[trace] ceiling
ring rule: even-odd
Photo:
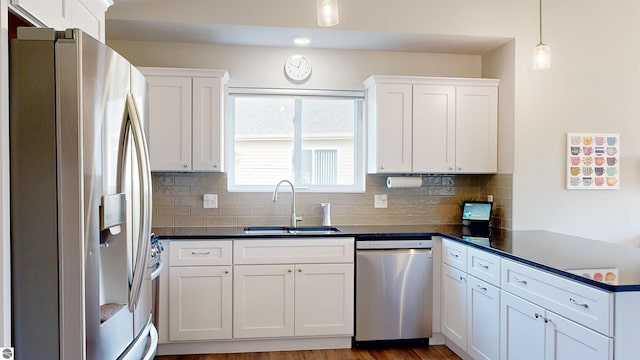
[[[305,47],[312,48],[392,51],[461,54],[483,54],[504,44],[510,40],[505,38],[418,34],[352,31],[329,28],[293,28],[264,26],[226,25],[205,23],[168,22],[164,21],[119,19],[107,18],[106,23],[106,39],[111,40],[151,41],[257,46],[293,47],[293,38],[301,36],[311,38],[313,42]]]

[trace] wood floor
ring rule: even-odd
[[[252,353],[224,354],[194,355],[170,356],[157,356],[155,360],[406,360],[456,360],[461,359],[444,345],[432,345],[427,347],[398,348],[392,349],[351,349],[292,351]]]

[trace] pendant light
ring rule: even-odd
[[[533,52],[533,70],[543,70],[551,68],[551,51],[550,46],[546,45],[542,42],[542,0],[539,0],[539,41],[538,45],[534,47]]]
[[[338,5],[337,0],[317,0],[317,18],[319,26],[333,26],[339,24],[338,9]]]

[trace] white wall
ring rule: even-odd
[[[341,22],[337,29],[345,30],[492,36],[513,38],[513,110],[501,107],[501,111],[513,112],[513,124],[501,124],[501,131],[511,132],[507,126],[513,126],[513,145],[512,164],[504,150],[510,145],[501,148],[501,171],[507,171],[513,166],[513,226],[515,230],[542,229],[637,246],[640,242],[640,141],[636,140],[640,133],[640,19],[640,2],[628,0],[569,0],[544,2],[544,41],[552,47],[552,70],[537,72],[531,69],[532,48],[538,41],[538,2],[534,0],[453,0],[395,1],[391,7],[384,0],[349,0],[340,2]],[[113,16],[143,18],[152,13],[159,13],[167,21],[177,21],[182,17],[197,21],[212,20],[230,24],[278,25],[294,27],[314,27],[312,4],[295,0],[245,0],[242,7],[223,0],[191,0],[180,4],[180,9],[172,8],[170,0],[157,0],[150,11],[142,14],[133,7],[114,8]],[[565,190],[565,138],[567,132],[612,132],[621,134],[621,148],[620,189],[613,191]],[[492,64],[505,55],[491,54],[487,58],[487,72],[501,74],[504,70],[492,68]],[[271,68],[282,62],[288,50],[275,50],[280,55],[259,60],[272,62]],[[248,72],[246,76],[232,69],[230,77],[242,77],[238,82],[245,83],[260,73]],[[318,69],[323,75],[335,79],[360,68],[346,67],[344,71],[334,74]],[[203,65],[210,60],[193,58],[194,66]],[[194,14],[185,15],[186,8],[199,10]],[[154,43],[150,48],[156,52],[160,46]],[[239,63],[247,63],[248,59],[234,59]],[[313,86],[327,86],[321,81]],[[285,6],[292,6],[293,11],[285,10]],[[278,85],[286,86],[283,79]]]
[[[239,87],[296,88],[319,89],[362,90],[362,81],[372,74],[414,75],[476,77],[481,76],[481,57],[477,55],[456,55],[371,51],[261,47],[175,43],[120,41],[107,41],[108,45],[126,57],[136,66],[159,66],[227,69],[230,75],[229,86]],[[306,55],[312,63],[312,75],[309,81],[302,85],[294,85],[286,80],[284,73],[284,62],[290,56],[299,53]]]

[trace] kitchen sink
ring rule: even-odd
[[[258,226],[254,227],[244,227],[244,234],[259,235],[325,235],[334,234],[340,232],[339,228],[331,227],[298,227],[294,228],[288,227]]]

